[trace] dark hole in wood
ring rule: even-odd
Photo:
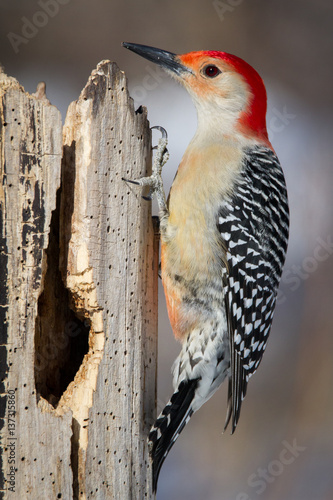
[[[38,301],[38,315],[36,320],[35,337],[35,381],[38,394],[47,400],[56,408],[61,396],[75,376],[89,347],[88,341],[90,326],[87,319],[78,317],[71,308],[71,299],[70,294],[64,285],[59,267],[59,219],[61,187],[57,193],[57,203],[56,208],[52,213],[48,247],[46,251],[47,269],[44,279],[43,290]]]

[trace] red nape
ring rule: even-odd
[[[260,137],[268,141],[268,136],[266,126],[267,96],[265,86],[261,77],[253,67],[239,57],[224,52],[216,51],[205,51],[204,54],[211,57],[221,59],[225,61],[233,67],[245,80],[249,86],[253,96],[252,100],[247,111],[243,115],[240,122],[243,126],[253,131]]]

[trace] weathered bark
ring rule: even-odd
[[[38,298],[42,288],[42,277],[45,270],[45,250],[48,244],[48,234],[52,211],[56,203],[56,191],[60,184],[60,173],[62,153],[62,130],[60,113],[52,106],[44,105],[42,101],[25,93],[16,80],[7,77],[2,73],[0,77],[0,123],[1,171],[0,194],[1,218],[1,366],[2,393],[1,416],[5,418],[1,432],[3,453],[2,467],[6,483],[2,481],[1,488],[7,490],[7,498],[42,498],[45,492],[55,499],[59,493],[64,498],[71,498],[72,471],[70,465],[71,441],[71,413],[67,411],[61,415],[44,401],[37,402],[34,374],[34,337]]]
[[[142,199],[140,190],[132,190],[121,177],[135,178],[149,173],[151,161],[150,131],[145,111],[136,114],[127,91],[125,77],[115,64],[103,60],[92,74],[78,101],[71,104],[67,114],[63,136],[59,112],[47,102],[42,87],[33,97],[26,94],[16,81],[1,74],[0,85],[1,184],[0,189],[1,239],[0,284],[2,404],[0,408],[3,425],[1,431],[3,454],[1,467],[4,480],[0,488],[7,490],[4,498],[12,498],[9,486],[10,457],[14,458],[13,481],[16,498],[62,498],[135,499],[152,498],[150,465],[146,438],[154,416],[156,372],[158,246],[153,226],[149,204]],[[15,395],[15,414],[10,412]]]

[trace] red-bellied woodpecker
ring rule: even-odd
[[[262,79],[250,65],[238,57],[220,51],[201,51],[178,55],[155,48],[124,42],[125,47],[158,64],[183,84],[192,97],[197,109],[198,121],[197,130],[181,161],[166,204],[161,177],[161,169],[166,160],[166,136],[162,137],[155,159],[152,177],[136,181],[142,185],[150,185],[158,200],[160,213],[161,255],[161,270],[169,317],[175,337],[181,341],[182,349],[173,366],[174,393],[155,423],[149,435],[153,465],[153,484],[155,490],[161,466],[171,447],[190,418],[215,392],[227,376],[229,382],[227,414],[225,428],[231,420],[231,432],[235,430],[249,379],[257,369],[264,352],[271,326],[278,286],[284,263],[288,239],[289,217],[287,193],[283,172],[268,138],[266,126],[266,91]]]

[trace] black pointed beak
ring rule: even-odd
[[[123,42],[122,46],[159,65],[165,70],[169,70],[176,74],[180,76],[185,72],[193,73],[191,70],[179,62],[178,56],[176,54],[152,47],[138,44]]]

